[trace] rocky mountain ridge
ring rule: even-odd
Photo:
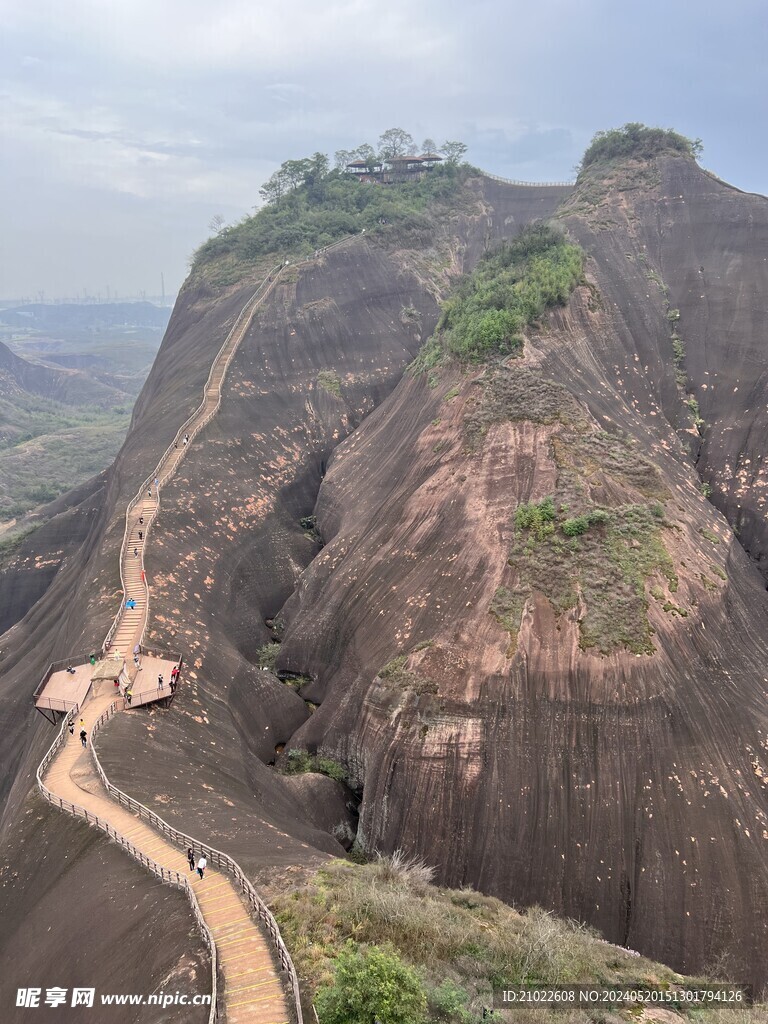
[[[759,357],[761,277],[768,203],[715,182],[685,157],[665,157],[569,189],[529,189],[478,181],[473,206],[436,227],[427,244],[399,249],[365,237],[290,274],[254,322],[232,365],[220,411],[166,490],[149,560],[153,591],[152,639],[184,647],[190,674],[169,716],[120,716],[104,732],[102,760],[113,782],[194,834],[207,834],[255,875],[265,867],[314,864],[356,839],[365,850],[403,848],[426,857],[447,884],[469,883],[509,900],[538,903],[597,925],[608,937],[690,971],[722,957],[761,982],[768,884],[766,853],[765,589],[759,575],[725,520],[702,493],[699,471],[755,558],[762,548],[758,467],[734,490],[727,481],[735,459],[757,461],[760,448],[759,372],[746,394],[730,377]],[[31,724],[28,697],[52,652],[99,643],[113,614],[124,504],[198,399],[210,360],[250,291],[247,281],[216,294],[199,281],[184,289],[117,463],[94,488],[70,497],[34,540],[38,554],[64,530],[71,538],[70,551],[29,613],[2,637],[4,798],[1,831],[9,838],[25,807],[32,769],[46,742],[44,726]],[[434,374],[402,374],[436,323],[449,272],[472,269],[484,250],[532,220],[552,217],[558,215],[587,254],[586,282],[525,339],[524,356],[488,368],[445,365]],[[516,510],[553,495],[559,503],[621,510],[620,522],[591,524],[577,558],[557,516],[558,551],[517,525]],[[323,754],[342,765],[351,787],[314,774],[285,776],[273,770],[284,746]],[[595,541],[623,527],[629,584]],[[300,677],[292,688],[261,667],[261,647],[279,638],[278,675]],[[696,304],[694,263],[705,270],[708,317]],[[43,903],[31,891],[23,912],[46,921]],[[602,577],[616,589],[601,605]],[[639,572],[648,606],[637,598]],[[301,524],[315,515],[316,534]]]

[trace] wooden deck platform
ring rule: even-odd
[[[125,666],[123,659],[114,657],[96,658],[95,663],[81,655],[54,663],[48,668],[34,695],[35,707],[48,719],[54,722],[57,714],[63,714],[74,708],[81,709],[86,701],[95,696],[107,695],[114,696],[118,689],[114,682],[123,673]],[[74,672],[67,671],[70,666]]]
[[[170,688],[171,670],[180,663],[178,658],[174,659],[170,656],[165,657],[147,653],[140,655],[140,666],[133,677],[133,665],[131,671],[132,680],[129,688],[130,700],[126,696],[126,710],[164,699],[172,699],[173,695]],[[164,683],[162,689],[158,684],[158,677],[161,673],[163,677]]]

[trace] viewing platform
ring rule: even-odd
[[[126,707],[136,707],[159,701],[172,702],[183,662],[181,654],[152,650],[137,644],[138,649],[129,661],[117,652],[82,655],[52,663],[46,671],[33,696],[34,705],[47,720],[55,725],[58,715],[63,715],[74,709],[78,712],[91,698],[109,695],[126,697]],[[172,689],[172,673],[177,678]],[[162,675],[163,685],[159,681]]]

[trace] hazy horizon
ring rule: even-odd
[[[711,2],[697,6],[695,14],[655,0],[640,9],[622,10],[604,0],[587,0],[577,9],[563,0],[550,0],[511,11],[497,0],[466,3],[393,0],[383,8],[367,0],[345,0],[322,7],[300,0],[287,8],[271,0],[255,11],[245,0],[225,0],[214,8],[200,0],[170,0],[160,8],[144,0],[113,0],[108,6],[77,0],[62,8],[47,0],[27,7],[0,0],[4,142],[0,159],[3,210],[0,298],[76,296],[79,292],[160,295],[161,272],[169,296],[181,286],[190,254],[207,236],[213,215],[236,221],[259,203],[259,186],[283,160],[373,142],[387,128],[400,124],[417,138],[463,139],[471,162],[495,174],[528,180],[567,180],[594,132],[633,120],[671,128],[704,141],[703,165],[745,191],[768,192],[768,144],[763,133],[747,135],[747,128],[764,122],[766,72],[760,46],[768,28],[768,12],[755,0],[737,0],[725,10]]]

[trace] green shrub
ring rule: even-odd
[[[318,773],[345,784],[348,777],[346,771],[342,765],[333,759],[320,755],[313,755],[307,750],[300,748],[292,748],[287,753],[281,767],[283,773],[289,775],[308,773]]]
[[[431,1019],[437,1021],[453,1024],[471,1024],[477,1018],[467,1009],[470,998],[469,994],[466,990],[449,979],[447,979],[427,991],[427,1000]]]
[[[317,385],[336,397],[341,398],[341,382],[339,377],[333,370],[322,370],[317,377]]]
[[[319,756],[315,758],[314,767],[315,771],[339,782],[346,783],[347,779],[347,773],[343,766],[338,762],[326,757]]]
[[[382,1024],[422,1024],[426,1017],[427,1003],[426,996],[416,971],[404,963],[392,946],[378,946],[358,947],[351,941],[346,944],[337,957],[333,985],[321,988],[316,997],[316,1006],[320,1020],[325,1024],[372,1024],[376,1019]]]
[[[537,321],[548,308],[566,303],[569,296],[582,277],[583,257],[581,249],[567,242],[562,233],[541,222],[525,228],[518,236],[483,258],[474,271],[461,282],[452,295],[443,305],[436,331],[412,365],[416,373],[429,368],[447,354],[466,362],[481,362],[495,355],[509,355],[522,347],[520,332]]]
[[[590,523],[589,518],[585,514],[580,516],[569,518],[563,522],[561,527],[566,536],[573,537],[583,534],[589,529]]]
[[[696,158],[700,155],[702,148],[701,139],[692,140],[672,130],[646,126],[640,123],[628,123],[620,128],[597,132],[584,154],[581,164],[581,171],[593,164],[618,158],[631,157],[647,160],[663,152],[678,153]]]
[[[269,642],[260,647],[256,653],[257,662],[261,668],[268,668],[274,670],[278,653],[280,649],[280,644]]]
[[[556,517],[556,511],[552,497],[546,497],[538,503],[523,503],[517,507],[514,514],[515,524],[519,530],[529,530],[540,540],[555,530],[553,524]]]
[[[605,524],[611,521],[611,513],[606,509],[597,507],[590,510],[586,514],[586,518],[589,525],[600,525]]]

